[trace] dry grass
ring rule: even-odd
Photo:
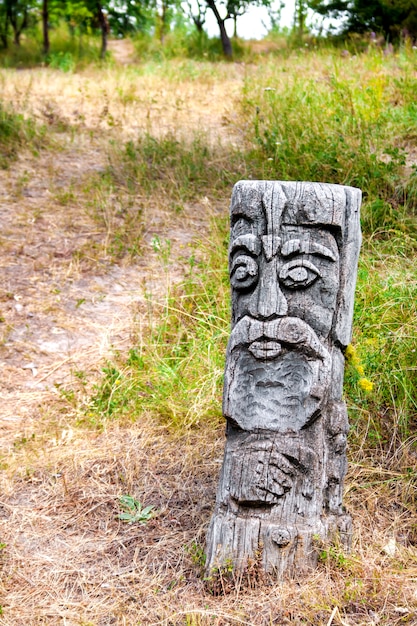
[[[348,476],[346,503],[354,518],[355,532],[352,554],[324,550],[320,566],[309,579],[278,584],[266,581],[256,589],[238,587],[225,596],[212,596],[200,576],[205,534],[215,496],[223,445],[223,432],[206,423],[181,434],[171,432],[144,413],[131,421],[106,423],[100,432],[80,424],[79,401],[89,392],[106,357],[114,351],[126,352],[140,330],[146,292],[163,299],[167,282],[178,279],[190,251],[189,244],[206,229],[211,207],[205,193],[177,216],[155,197],[134,199],[141,212],[141,255],[117,258],[111,251],[111,237],[120,219],[113,206],[130,200],[112,196],[94,182],[107,163],[108,139],[129,138],[144,130],[158,136],[171,129],[180,134],[203,129],[215,140],[236,142],[240,136],[234,125],[233,98],[240,92],[245,74],[259,69],[237,65],[214,66],[171,62],[152,74],[133,68],[102,70],[99,81],[91,69],[73,76],[51,70],[1,71],[2,97],[14,103],[16,110],[33,115],[47,125],[52,148],[39,156],[24,153],[10,170],[0,172],[2,231],[0,266],[4,276],[0,305],[4,320],[1,352],[2,378],[0,542],[2,612],[0,623],[9,626],[61,625],[74,626],[134,625],[199,626],[298,624],[337,626],[417,624],[417,570],[415,496],[406,473],[375,462],[359,446]],[[129,494],[158,513],[147,525],[125,524],[118,519],[120,496]],[[173,254],[167,273],[150,245],[154,236],[171,239]],[[413,468],[416,459],[408,451],[402,466]],[[224,214],[229,200],[225,196],[222,210]]]
[[[4,600],[3,624],[223,624],[327,624],[333,613],[333,624],[388,624],[415,623],[417,551],[402,543],[401,532],[406,532],[407,516],[387,504],[386,479],[390,474],[372,475],[364,468],[352,467],[347,501],[355,520],[355,535],[352,553],[347,556],[335,549],[308,580],[277,585],[266,583],[258,589],[237,589],[224,597],[213,597],[207,591],[201,578],[199,557],[214,498],[222,448],[222,435],[206,427],[184,436],[175,436],[142,415],[135,423],[122,426],[115,424],[99,434],[77,428],[70,413],[64,418],[54,417],[46,414],[36,425],[36,434],[27,428],[10,451],[2,475],[2,540],[6,545],[2,554],[2,592]],[[116,518],[121,510],[117,499],[124,494],[132,495],[145,505],[155,505],[158,514],[146,526],[124,524]],[[371,495],[364,483],[372,478],[375,485]]]
[[[171,132],[187,135],[197,130],[204,131],[216,141],[220,137],[225,140],[237,140],[224,124],[229,117],[233,117],[234,101],[239,94],[246,71],[245,66],[238,65],[213,67],[210,63],[173,62],[152,68],[148,74],[140,67],[129,66],[124,68],[117,67],[101,70],[99,82],[95,68],[76,74],[67,74],[47,68],[30,70],[0,70],[0,83],[3,102],[11,102],[15,111],[32,114],[41,122],[70,130],[68,141],[72,141],[78,132],[103,133],[118,139],[136,137],[139,131],[148,132],[156,137]]]

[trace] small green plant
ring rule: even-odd
[[[204,549],[200,544],[194,541],[189,545],[185,546],[185,551],[189,554],[194,565],[200,568],[204,568],[206,561],[206,555]]]
[[[354,555],[348,554],[338,545],[329,545],[331,546],[322,547],[319,553],[319,562],[332,565],[338,569],[345,571],[354,570],[358,565],[359,561]]]
[[[154,506],[152,505],[145,507],[133,497],[129,495],[124,495],[119,498],[119,503],[124,512],[117,515],[118,519],[128,523],[133,523],[146,524],[155,515]]]
[[[48,59],[50,67],[60,70],[64,72],[72,72],[75,68],[75,61],[73,56],[71,52],[67,51],[68,52],[59,51],[50,54]]]

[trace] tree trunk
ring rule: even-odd
[[[201,21],[198,17],[194,16],[192,16],[192,19],[198,33],[201,34],[203,33],[204,21]]]
[[[5,19],[4,20],[0,27],[0,38],[2,45],[3,48],[6,49],[8,48],[8,42],[9,20],[9,15],[7,9],[1,16]]]
[[[233,55],[232,44],[225,27],[225,23],[227,18],[222,19],[215,4],[215,0],[206,0],[207,4],[214,14],[219,27],[221,41],[224,54],[226,58],[231,59]]]
[[[97,2],[96,7],[97,5],[97,13],[99,24],[100,25],[102,42],[100,54],[100,59],[104,59],[106,54],[107,48],[107,41],[109,29],[108,23],[105,15],[102,9],[102,6],[100,2]]]
[[[20,37],[22,32],[27,26],[28,20],[27,22],[28,15],[27,11],[27,7],[25,7],[22,21],[19,27],[18,22],[17,15],[14,15],[12,11],[9,11],[9,20],[12,25],[14,36],[14,43],[16,46],[20,46]]]
[[[298,32],[298,36],[301,41],[304,34],[306,18],[306,12],[307,8],[305,4],[305,0],[296,0],[294,20],[294,27]]]
[[[160,27],[160,43],[163,45],[165,38],[166,31],[167,13],[167,8],[168,10],[167,4],[164,0],[162,3],[160,19],[161,24]]]
[[[342,504],[343,482],[346,470],[346,437],[348,430],[347,412],[342,398],[344,350],[350,341],[356,271],[360,244],[359,210],[361,194],[358,189],[328,184],[267,181],[242,181],[235,186],[231,206],[230,275],[232,289],[232,330],[227,350],[223,402],[223,413],[227,420],[226,447],[215,507],[207,538],[206,575],[216,589],[229,576],[239,584],[245,576],[252,585],[265,572],[279,579],[304,573],[316,566],[320,547],[338,537],[346,547],[350,544],[351,521]]]
[[[42,16],[43,38],[43,54],[48,55],[50,50],[49,31],[49,9],[48,0],[43,0],[42,7]]]

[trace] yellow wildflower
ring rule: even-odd
[[[372,382],[366,378],[360,378],[358,382],[359,385],[361,389],[363,389],[365,392],[370,393],[373,389],[374,385],[373,382]]]

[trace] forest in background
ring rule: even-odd
[[[22,40],[34,42],[32,48],[20,59],[21,63],[50,62],[56,54],[80,53],[83,49],[83,39],[98,33],[101,39],[99,56],[103,60],[106,54],[108,38],[129,36],[140,40],[142,51],[152,47],[152,40],[159,42],[162,48],[172,48],[172,41],[180,41],[191,57],[217,51],[215,47],[210,46],[205,27],[208,12],[212,14],[218,26],[222,52],[225,57],[231,59],[236,52],[232,39],[237,39],[239,18],[251,7],[266,7],[268,14],[268,26],[272,36],[285,32],[293,43],[299,44],[311,34],[320,40],[330,36],[331,32],[323,32],[323,26],[315,26],[312,32],[308,17],[335,18],[338,24],[336,40],[344,40],[350,35],[362,35],[370,32],[374,38],[381,37],[388,43],[394,44],[407,39],[414,40],[417,36],[417,9],[414,0],[374,0],[370,2],[366,0],[295,0],[293,24],[292,28],[280,29],[281,13],[286,4],[283,0],[188,0],[81,0],[0,0],[0,45],[3,50],[8,50],[12,42],[17,49],[21,46]],[[233,22],[233,38],[226,26]],[[165,42],[168,37],[171,41],[171,46]]]

